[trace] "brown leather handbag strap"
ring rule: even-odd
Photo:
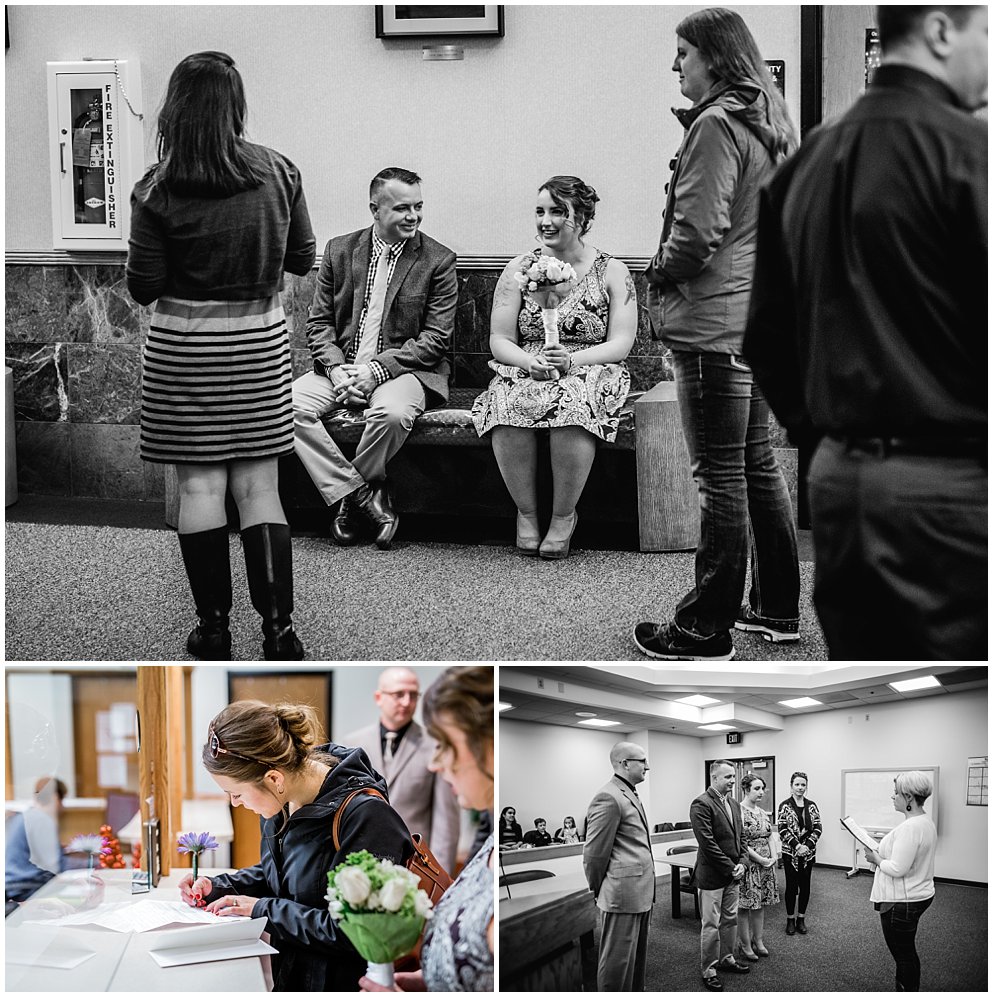
[[[373,787],[366,787],[354,791],[347,796],[342,802],[338,808],[333,819],[332,834],[332,838],[335,852],[340,851],[340,842],[339,829],[342,815],[349,802],[356,796],[361,794],[375,796],[387,802],[385,796]]]

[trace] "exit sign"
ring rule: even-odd
[[[726,735],[728,745],[740,745],[742,740],[742,736],[741,732],[731,732]]]

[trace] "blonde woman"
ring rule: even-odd
[[[870,899],[880,915],[884,939],[896,963],[896,990],[919,991],[921,966],[915,943],[919,920],[934,899],[934,857],[937,841],[937,833],[932,819],[924,811],[924,803],[932,795],[933,789],[929,776],[919,771],[910,771],[897,776],[894,781],[893,806],[904,818],[904,822],[883,837],[876,850],[866,849],[866,859],[876,870]]]

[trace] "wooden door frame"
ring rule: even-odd
[[[335,674],[334,669],[328,668],[324,670],[310,669],[306,670],[302,669],[257,668],[244,670],[240,669],[236,671],[228,670],[227,677],[227,700],[229,704],[235,701],[233,697],[233,689],[234,679],[245,677],[312,677],[316,675],[327,677],[327,699],[324,705],[328,728],[324,733],[327,738],[331,740],[330,729],[332,722],[332,708],[334,697],[334,684]]]

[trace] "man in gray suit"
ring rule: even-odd
[[[423,209],[419,176],[409,170],[393,167],[380,171],[370,184],[369,203],[373,226],[330,239],[325,249],[305,330],[315,367],[294,382],[295,451],[329,507],[340,501],[330,529],[334,542],[345,547],[357,543],[364,528],[371,524],[378,548],[389,549],[398,524],[386,485],[387,464],[404,443],[416,419],[426,408],[442,405],[448,400],[450,364],[447,356],[453,334],[457,297],[456,254],[419,230]],[[323,427],[322,418],[338,407],[364,410],[364,427],[352,461],[348,461]]]
[[[649,766],[645,750],[633,742],[619,742],[611,750],[609,759],[615,775],[592,799],[587,814],[583,864],[587,880],[601,914],[601,936],[597,978],[599,991],[644,991],[648,935],[655,894],[655,873],[647,818],[635,787],[646,779]]]
[[[401,816],[411,832],[421,834],[442,866],[451,873],[454,868],[459,837],[461,813],[457,798],[448,783],[427,768],[438,745],[413,718],[420,696],[418,676],[406,667],[390,667],[380,674],[374,698],[380,713],[379,723],[356,731],[340,740],[343,745],[364,748],[375,768],[386,778],[390,803]]]
[[[717,975],[717,970],[735,973],[749,973],[748,967],[735,963],[734,954],[737,935],[737,914],[740,882],[744,875],[744,860],[747,853],[744,845],[740,804],[731,797],[735,781],[734,768],[728,761],[718,760],[710,765],[710,788],[691,803],[690,822],[699,847],[693,876],[700,893],[701,924],[701,970],[705,987],[712,991],[723,991],[723,983]]]

